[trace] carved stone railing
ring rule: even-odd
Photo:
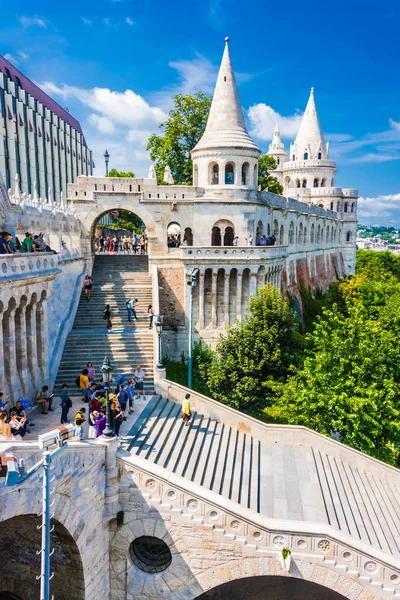
[[[55,253],[41,252],[39,253],[25,253],[0,255],[0,281],[10,281],[30,277],[37,277],[41,275],[55,274],[60,272],[58,257]]]
[[[288,246],[263,246],[241,247],[237,246],[197,247],[196,246],[180,248],[180,256],[182,260],[204,260],[217,259],[223,261],[226,259],[241,261],[246,261],[250,259],[261,259],[266,260],[286,257],[288,252]]]

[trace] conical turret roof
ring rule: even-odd
[[[280,131],[278,121],[275,126],[274,132],[273,139],[270,145],[269,146],[268,154],[286,154],[284,150],[284,145],[280,137]]]
[[[302,145],[311,144],[325,144],[320,124],[317,110],[314,95],[314,88],[311,88],[310,96],[307,105],[295,142],[298,148]]]
[[[200,150],[214,148],[247,148],[258,151],[260,151],[250,137],[246,129],[232,65],[229,49],[229,38],[225,38],[225,47],[215,89],[207,125],[204,134],[193,150]]]

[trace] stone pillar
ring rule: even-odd
[[[217,325],[217,273],[218,272],[213,269],[212,274],[212,284],[211,303],[212,301],[211,310],[211,327],[214,331],[215,330]]]
[[[243,273],[238,272],[237,275],[237,291],[236,295],[237,307],[237,319],[241,321],[242,305],[242,279]]]
[[[15,315],[16,337],[16,357],[18,369],[21,381],[23,395],[26,396],[31,387],[31,383],[29,373],[27,355],[28,355],[27,346],[26,308],[26,300],[21,300],[21,304],[16,311]]]
[[[225,271],[224,292],[224,327],[226,330],[229,326],[229,303],[230,297],[229,299],[230,289],[230,272]]]
[[[44,384],[47,384],[49,372],[49,363],[48,358],[49,354],[48,349],[48,339],[47,316],[46,304],[47,298],[42,298],[37,304],[36,312],[37,328],[37,353],[40,371],[41,381],[37,383],[39,387]]]
[[[199,287],[198,291],[199,303],[199,320],[198,329],[199,331],[204,329],[204,277],[204,272],[200,272],[199,275]]]
[[[39,387],[38,383],[41,379],[40,370],[37,355],[37,321],[36,317],[37,303],[36,295],[34,295],[31,302],[27,307],[26,314],[27,347],[27,356],[28,366],[33,388],[37,391]]]
[[[250,273],[250,278],[249,289],[250,297],[256,295],[257,291],[257,273],[253,272]]]
[[[0,357],[0,390],[2,390],[5,396],[3,397],[7,398],[9,394],[8,385],[5,375],[5,346],[3,340],[3,321],[4,317],[3,306],[0,301],[0,346],[3,350],[2,354]]]
[[[4,315],[4,326],[5,324],[3,342],[4,346],[2,347],[8,350],[4,353],[5,361],[5,371],[12,402],[13,405],[20,394],[21,388],[17,366],[16,353],[15,319],[16,306],[10,306]]]

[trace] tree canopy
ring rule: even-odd
[[[284,189],[277,179],[269,173],[277,168],[277,164],[273,156],[264,155],[260,156],[258,163],[258,183],[262,190],[267,190],[274,193],[278,194],[282,194]]]
[[[108,177],[115,178],[134,178],[135,174],[131,171],[126,172],[120,171],[114,168],[113,168],[109,170]]]
[[[116,229],[122,229],[126,231],[138,233],[142,233],[145,229],[145,225],[138,215],[129,211],[123,210],[118,210],[118,216],[114,224],[109,227]]]

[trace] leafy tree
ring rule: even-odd
[[[395,327],[393,319],[389,326],[383,314],[378,318],[369,315],[367,307],[360,300],[350,310],[349,316],[342,315],[335,305],[331,310],[325,309],[313,332],[308,337],[311,348],[306,351],[305,363],[286,383],[280,403],[286,410],[286,415],[289,422],[306,426],[326,435],[337,433],[342,442],[390,463],[397,464],[399,455],[400,427],[399,419],[400,397],[399,381],[400,377],[400,346],[398,342],[400,330],[400,299],[392,295],[391,313],[397,314]]]
[[[284,188],[283,187],[276,178],[271,175],[270,171],[276,170],[277,164],[273,156],[264,155],[260,156],[258,163],[258,180],[261,190],[267,190],[274,193],[278,194],[282,194]]]
[[[133,178],[136,176],[135,175],[132,171],[126,172],[118,171],[118,170],[114,168],[110,170],[108,174],[108,177],[117,178]]]
[[[206,381],[211,394],[216,399],[237,409],[256,411],[270,403],[275,396],[276,384],[285,379],[289,367],[295,358],[299,346],[294,334],[297,328],[297,322],[293,310],[282,299],[280,292],[270,285],[260,288],[259,293],[250,299],[249,311],[242,322],[237,322],[218,343],[213,361],[199,366],[200,372]]]
[[[109,227],[116,229],[123,229],[127,231],[138,233],[142,233],[145,229],[145,225],[139,216],[129,211],[123,210],[119,210],[118,216],[114,224]]]
[[[192,184],[192,164],[190,153],[201,137],[205,129],[211,104],[211,99],[200,91],[192,95],[177,94],[173,97],[174,106],[169,113],[169,118],[159,126],[163,131],[162,135],[153,134],[149,137],[147,148],[150,152],[150,157],[155,163],[158,184],[162,184],[164,170],[167,165],[170,167],[175,183],[183,183]]]

